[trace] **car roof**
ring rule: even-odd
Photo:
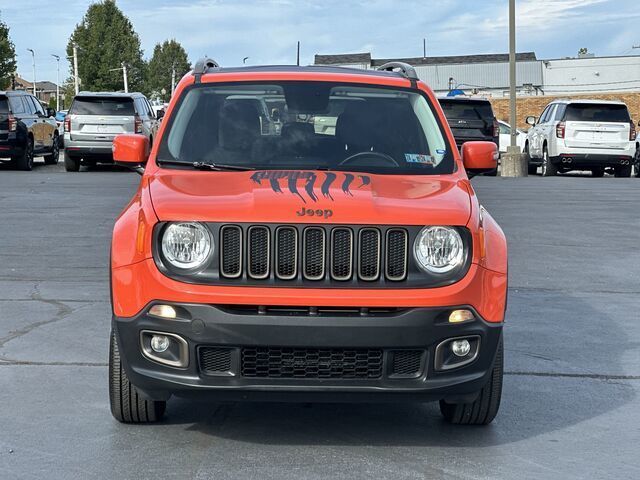
[[[78,97],[84,96],[97,97],[131,97],[131,98],[139,96],[144,96],[141,92],[101,92],[81,91],[75,96]]]
[[[485,102],[490,103],[489,99],[482,97],[475,97],[473,96],[469,97],[457,96],[451,97],[445,96],[438,97],[438,101],[445,101],[462,102],[460,103],[469,102]]]
[[[603,100],[591,99],[559,99],[550,103],[571,104],[598,104],[619,105],[626,105],[624,102],[620,101]]]
[[[400,78],[407,79],[407,76],[400,72],[371,69],[364,69],[336,66],[312,65],[308,66],[286,65],[265,65],[261,66],[223,67],[207,70],[204,74],[226,73],[235,73],[239,74],[246,73],[322,73],[349,74],[372,77]]]

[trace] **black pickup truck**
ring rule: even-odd
[[[11,165],[21,170],[32,170],[35,155],[43,155],[46,164],[57,164],[59,155],[58,128],[54,117],[56,112],[50,108],[45,109],[35,97],[24,91],[0,91],[0,162],[8,160]]]

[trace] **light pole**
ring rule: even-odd
[[[31,52],[32,57],[33,75],[33,95],[37,97],[36,90],[36,73],[35,58],[35,54],[33,49],[28,48],[27,50]]]
[[[122,67],[110,69],[109,71],[120,71],[120,69],[123,73],[124,91],[124,92],[128,94],[128,83],[127,66],[124,61],[123,63],[122,61],[121,66]]]
[[[73,46],[73,54],[74,70],[74,74],[75,94],[77,95],[79,92],[79,86],[78,65],[78,45],[74,41]]]
[[[60,58],[58,55],[52,54],[50,55],[55,58],[57,63],[57,71],[56,92],[56,110],[59,111],[60,107],[60,87],[59,66]]]
[[[521,177],[526,176],[528,167],[517,145],[517,123],[516,92],[516,9],[515,0],[509,0],[509,70],[510,92],[509,98],[510,112],[511,141],[506,153],[503,157],[501,165],[501,176],[510,177]]]

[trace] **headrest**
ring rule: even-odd
[[[222,108],[220,114],[219,137],[219,142],[220,146],[228,150],[247,151],[251,149],[255,140],[260,134],[260,122],[257,108],[249,102],[243,101],[228,101]]]
[[[315,134],[314,126],[311,123],[295,122],[283,124],[281,136],[284,140],[291,141],[295,143],[300,143],[314,138]]]

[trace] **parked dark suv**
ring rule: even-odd
[[[459,149],[466,141],[490,141],[499,146],[499,125],[494,113],[490,102],[486,99],[467,97],[445,97],[439,99]]]
[[[52,109],[45,109],[35,97],[23,91],[0,91],[0,161],[7,159],[17,168],[21,170],[32,170],[35,154],[43,155],[46,164],[50,165],[58,163],[59,149],[58,138],[59,134],[56,122],[54,118],[56,112]]]

